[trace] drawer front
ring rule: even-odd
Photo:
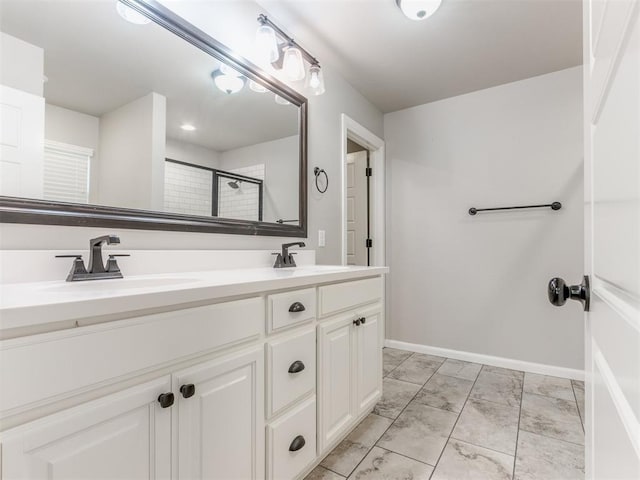
[[[359,306],[380,301],[383,297],[383,282],[381,277],[376,277],[367,279],[323,286],[319,287],[319,306],[320,316],[325,316]]]
[[[253,338],[258,338],[264,327],[264,302],[261,297],[144,316],[101,324],[0,342],[0,368],[1,413],[84,388],[141,370],[150,368]]]
[[[267,344],[268,372],[268,390],[267,415],[270,417],[314,389],[316,381],[316,337],[315,328],[311,328],[295,335],[281,340],[272,341]]]
[[[270,295],[268,296],[269,314],[269,331],[281,329],[306,321],[314,319],[316,315],[316,291],[314,287],[309,289],[300,290]]]
[[[316,458],[316,402],[314,396],[292,410],[283,417],[274,422],[267,427],[268,445],[267,460],[268,458],[267,478],[271,480],[287,480],[295,478]],[[301,438],[304,438],[304,446],[300,447],[302,443]]]

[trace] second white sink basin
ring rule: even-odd
[[[80,281],[49,285],[43,287],[43,290],[64,292],[94,290],[109,290],[109,291],[134,289],[155,288],[166,286],[175,286],[199,281],[193,278],[173,277],[158,277],[156,278],[131,278]]]

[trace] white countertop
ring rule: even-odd
[[[122,279],[98,280],[76,282],[54,281],[6,284],[0,285],[0,330],[47,324],[136,311],[259,293],[271,290],[296,288],[316,284],[362,278],[387,273],[388,267],[331,266],[322,265],[310,265],[284,269],[264,268],[250,268],[129,276]]]

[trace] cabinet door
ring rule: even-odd
[[[209,361],[174,374],[174,389],[177,399],[175,448],[177,452],[176,478],[185,480],[198,479],[240,479],[244,480],[264,478],[264,391],[263,348],[259,347],[235,355]]]
[[[356,407],[358,415],[372,408],[381,396],[382,388],[382,313],[378,310],[374,311],[363,312],[364,322],[355,328],[356,346],[356,376],[357,380]]]
[[[170,391],[170,377],[167,376],[49,416],[2,433],[2,478],[6,480],[21,479],[79,480],[94,479],[169,479],[171,472],[171,408],[162,408],[157,401],[159,395]]]
[[[321,324],[318,328],[320,378],[319,385],[320,406],[319,423],[320,432],[319,438],[321,452],[349,426],[354,418],[353,386],[355,381],[354,374],[354,332],[353,315],[348,315]]]

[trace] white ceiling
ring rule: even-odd
[[[49,80],[44,86],[46,102],[95,116],[99,116],[154,91],[167,97],[167,136],[222,151],[294,135],[299,127],[297,107],[275,104],[273,93],[255,93],[247,87],[240,93],[228,96],[214,86],[209,74],[219,66],[218,61],[155,24],[133,25],[120,18],[115,9],[115,0],[72,1],[68,0],[0,0],[0,30],[45,49],[45,74]],[[179,128],[185,122],[197,127],[196,132],[185,132]]]
[[[256,0],[259,4],[301,44],[320,60],[338,69],[347,81],[385,113],[582,64],[582,0],[444,0],[440,9],[424,22],[406,19],[393,0]]]

